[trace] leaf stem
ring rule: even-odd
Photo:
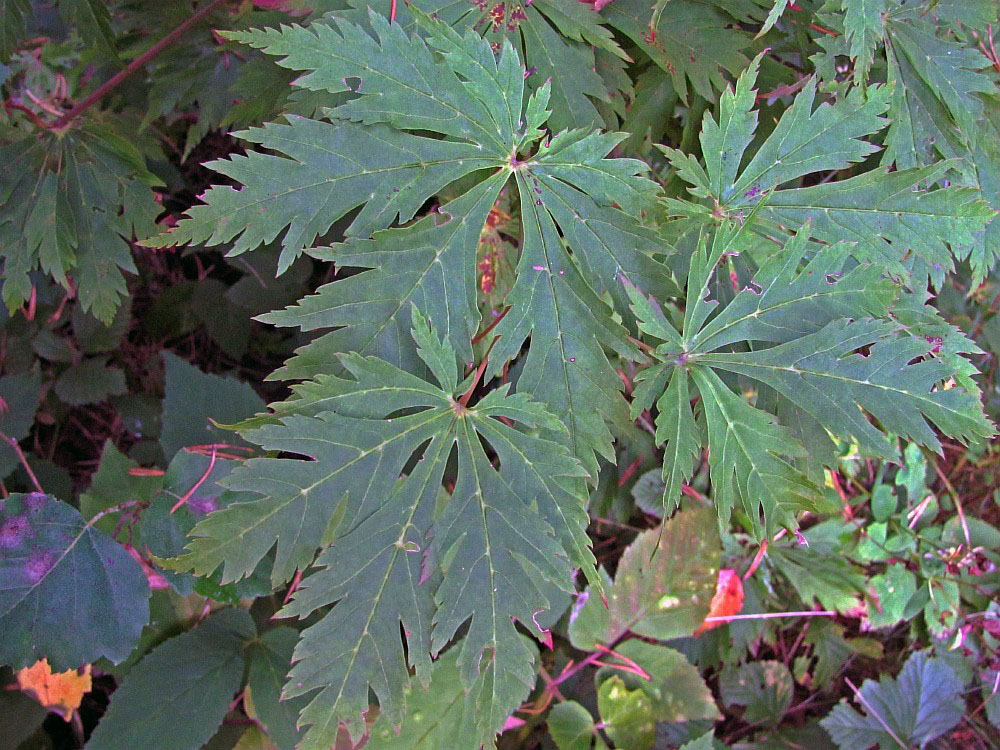
[[[100,86],[86,98],[67,111],[47,128],[52,130],[64,128],[72,121],[119,86],[124,81],[174,43],[192,27],[224,3],[227,0],[212,0],[179,25]]]
[[[142,504],[142,500],[130,500],[115,505],[100,511],[90,518],[86,525],[90,527],[94,526],[99,520],[108,515],[126,510],[136,506]]]
[[[25,470],[32,484],[35,488],[37,492],[44,494],[44,491],[35,475],[17,441],[0,431],[0,438],[12,448],[19,461]]]

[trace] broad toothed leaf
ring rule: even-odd
[[[248,574],[276,543],[275,584],[310,564],[317,547],[329,544],[314,563],[322,569],[308,577],[282,614],[304,616],[336,602],[318,623],[305,630],[285,694],[292,697],[320,690],[303,712],[303,721],[311,725],[302,748],[327,748],[335,741],[338,723],[344,721],[354,736],[363,734],[369,687],[378,695],[382,714],[393,726],[402,721],[408,676],[399,626],[405,628],[408,659],[423,682],[429,676],[429,654],[441,650],[465,622],[469,627],[458,659],[464,686],[482,690],[474,726],[482,742],[488,741],[533,686],[532,653],[514,627],[517,621],[539,636],[546,636],[535,617],[552,606],[547,591],[569,586],[571,565],[596,575],[586,533],[584,470],[562,445],[516,430],[501,419],[553,433],[566,430],[539,403],[500,388],[469,408],[459,400],[458,365],[452,345],[439,340],[419,313],[412,313],[417,351],[439,384],[425,381],[378,359],[343,354],[341,362],[351,377],[323,377],[314,384],[308,404],[294,414],[242,433],[266,449],[301,455],[312,459],[268,458],[250,459],[227,480],[227,487],[263,494],[259,501],[236,504],[208,516],[193,531],[188,553],[170,562],[171,567],[209,573],[223,564],[223,583]],[[435,517],[450,462],[457,461],[457,475],[442,516]],[[484,442],[499,460],[498,471],[484,451]]]
[[[879,681],[865,680],[858,694],[859,702],[865,713],[860,715],[844,698],[820,723],[841,750],[877,746],[882,750],[899,747],[923,747],[958,724],[963,714],[963,683],[943,659],[929,657],[926,653],[920,652],[911,655],[896,678],[882,677]]]

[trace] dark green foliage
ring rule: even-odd
[[[993,0],[573,0],[358,2],[354,0],[201,0],[195,3],[0,0],[0,664],[17,669],[45,656],[58,670],[93,663],[94,689],[64,732],[89,748],[342,750],[348,747],[469,750],[555,746],[562,750],[924,746],[962,725],[962,741],[996,721],[996,496],[1000,304],[1000,64]],[[55,729],[27,716],[17,750],[51,745]]]

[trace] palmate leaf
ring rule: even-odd
[[[604,350],[640,357],[601,295],[607,293],[625,310],[619,272],[665,295],[677,290],[666,267],[650,256],[664,250],[654,232],[636,221],[655,205],[655,184],[641,176],[647,167],[639,161],[605,157],[626,136],[582,130],[562,131],[541,144],[549,117],[550,85],[539,88],[523,108],[525,72],[509,42],[498,53],[473,31],[464,35],[409,9],[428,35],[426,42],[371,12],[368,21],[376,36],[345,20],[230,35],[283,59],[280,64],[305,72],[296,85],[330,93],[360,92],[357,97],[328,111],[334,123],[297,118],[245,132],[242,137],[286,156],[256,153],[213,164],[213,168],[244,184],[245,188],[213,187],[175,230],[150,244],[234,241],[234,254],[284,235],[280,271],[350,209],[364,206],[348,230],[350,241],[315,255],[369,270],[324,287],[297,306],[267,315],[267,322],[306,329],[338,328],[299,351],[279,375],[295,379],[317,375],[340,350],[371,354],[408,369],[420,368],[408,335],[410,307],[415,303],[452,342],[463,362],[473,361],[470,341],[480,322],[476,301],[476,256],[480,232],[501,190],[513,178],[521,198],[524,241],[516,280],[507,300],[511,310],[495,331],[500,337],[487,375],[500,370],[530,337],[528,356],[517,387],[546,403],[571,429],[560,433],[595,479],[598,455],[612,458],[611,435],[604,422],[622,421],[626,412],[621,383]],[[393,221],[409,221],[427,200],[458,178],[493,173],[410,227],[386,229]]]
[[[854,254],[863,261],[880,264],[883,270],[917,282],[930,276],[937,286],[954,266],[953,253],[963,258],[979,242],[976,235],[996,215],[977,190],[958,186],[928,190],[957,164],[942,163],[894,172],[876,169],[848,179],[783,190],[780,186],[819,171],[840,170],[869,157],[878,147],[861,139],[882,130],[893,91],[887,86],[857,87],[841,100],[814,108],[818,83],[811,79],[783,114],[776,127],[743,168],[739,167],[756,130],[756,115],[752,110],[758,66],[757,60],[740,77],[734,92],[724,94],[718,121],[706,113],[701,137],[704,167],[691,156],[672,149],[663,149],[680,176],[692,186],[691,193],[711,204],[711,210],[682,201],[668,200],[668,210],[707,225],[714,225],[713,215],[739,218],[755,208],[758,220],[768,229],[797,228],[811,221],[813,235],[826,242],[848,241],[856,243]]]
[[[552,596],[571,584],[571,565],[595,573],[586,533],[584,470],[563,446],[507,426],[500,418],[554,432],[566,429],[538,403],[504,388],[490,392],[472,408],[460,403],[455,349],[441,341],[418,313],[413,313],[418,351],[438,386],[380,360],[349,353],[340,359],[352,378],[318,378],[293,415],[243,433],[264,448],[311,457],[311,461],[269,458],[250,459],[225,482],[228,487],[265,495],[259,501],[236,504],[209,516],[194,528],[188,552],[168,565],[207,574],[223,564],[222,583],[247,575],[275,543],[278,548],[272,579],[278,584],[309,564],[318,546],[332,542],[315,561],[322,569],[307,578],[283,614],[305,616],[336,601],[336,605],[304,633],[285,694],[292,697],[320,690],[303,712],[302,721],[311,725],[302,748],[329,748],[342,721],[355,737],[363,734],[370,687],[378,695],[381,714],[394,726],[403,720],[408,661],[422,681],[429,679],[430,654],[440,652],[464,623],[469,625],[458,658],[463,686],[477,693],[473,741],[488,742],[533,685],[532,652],[518,633],[515,621],[542,637],[537,617],[552,606]],[[436,513],[449,460],[456,460],[457,473],[443,512]],[[492,466],[483,442],[495,453],[501,468]],[[400,624],[407,631],[405,658]]]
[[[150,189],[160,182],[147,170],[142,155],[131,143],[108,127],[91,124],[61,135],[48,132],[0,148],[0,257],[4,260],[2,277],[4,302],[10,310],[25,302],[32,292],[28,273],[39,266],[66,287],[68,274],[73,276],[82,308],[108,324],[127,291],[123,271],[136,272],[128,242],[135,236],[142,239],[153,233],[154,221],[160,210]]]
[[[483,0],[415,0],[398,7],[395,22],[407,33],[424,33],[410,8],[440,20],[457,30],[472,29],[499,48],[507,38],[525,62],[528,83],[536,85],[551,79],[552,93],[552,113],[549,126],[555,131],[573,127],[598,127],[605,124],[596,103],[611,103],[617,87],[610,87],[595,69],[595,50],[599,49],[621,60],[628,60],[599,14],[577,0],[536,0],[526,3]],[[353,9],[335,14],[364,26],[367,22],[370,6],[354,1]]]
[[[694,471],[690,431],[676,426],[694,422],[689,398],[698,395],[706,426],[713,490],[722,523],[727,523],[733,508],[740,502],[754,531],[770,535],[777,524],[794,524],[792,510],[809,508],[819,496],[816,486],[788,460],[806,453],[802,444],[770,414],[751,405],[719,376],[739,375],[768,388],[834,436],[857,441],[865,452],[892,459],[897,451],[885,437],[886,432],[941,450],[932,426],[965,442],[993,434],[976,395],[960,387],[945,390],[941,385],[952,373],[952,368],[931,353],[932,346],[924,337],[908,334],[898,323],[876,320],[888,315],[895,292],[876,266],[859,265],[847,271],[848,249],[842,245],[824,247],[800,269],[808,239],[804,230],[762,266],[752,286],[742,290],[721,310],[707,296],[710,278],[724,253],[741,249],[749,234],[745,226],[716,234],[710,250],[703,244],[692,259],[687,288],[688,305],[681,331],[675,329],[651,300],[629,286],[643,333],[662,342],[654,352],[659,363],[641,374],[634,409],[645,409],[655,400],[659,408],[657,440],[667,442],[664,465],[667,508],[673,507],[682,482]],[[687,393],[688,378],[698,391]]]
[[[670,74],[675,89],[686,100],[689,84],[698,95],[713,101],[717,92],[725,86],[724,70],[735,74],[746,65],[746,57],[739,51],[751,44],[752,36],[730,26],[731,19],[718,9],[694,0],[671,0],[655,4],[659,14],[653,22],[653,7],[645,0],[615,0],[604,7],[601,12],[608,24],[625,34],[658,65]],[[656,29],[649,28],[652,22]]]

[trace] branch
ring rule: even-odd
[[[226,0],[211,0],[185,21],[180,24],[145,52],[136,58],[125,68],[113,76],[82,101],[75,105],[48,127],[52,129],[64,128],[73,120],[120,85],[124,81],[180,38],[192,27],[224,3]]]
[[[37,491],[44,494],[44,491],[35,475],[17,441],[0,431],[0,440],[7,443],[14,451],[19,461],[25,470],[31,482]]]

